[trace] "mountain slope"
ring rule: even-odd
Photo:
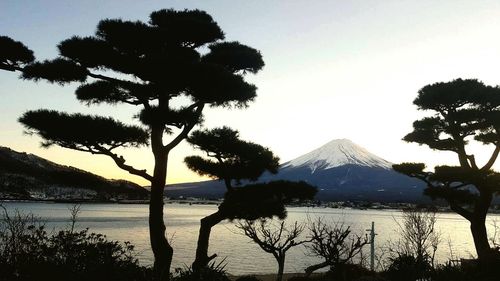
[[[316,198],[323,200],[359,200],[392,202],[397,201],[413,202],[425,200],[423,194],[424,183],[396,172],[392,168],[392,163],[377,156],[349,140],[345,139],[333,140],[318,148],[297,158],[282,164],[278,174],[274,175],[268,174],[264,175],[258,180],[264,182],[282,179],[296,181],[303,180],[320,188]],[[166,194],[170,196],[195,196],[212,197],[221,196],[224,192],[224,188],[221,182],[215,181],[208,181],[199,183],[178,184],[166,189]]]
[[[72,167],[57,164],[32,154],[23,153],[17,152],[6,147],[0,147],[0,199],[71,199],[94,200],[123,199],[144,199],[148,197],[149,192],[137,184],[128,181],[120,180],[109,180],[91,173]]]

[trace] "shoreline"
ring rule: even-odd
[[[319,204],[291,204],[286,207],[297,207],[320,208],[337,209],[360,210],[378,210],[382,211],[401,210],[407,208],[415,208],[418,204],[410,203],[390,203],[368,202],[374,206],[366,206],[367,201],[362,203],[361,206],[355,204],[351,201],[339,201],[335,202],[326,202]],[[74,199],[22,199],[0,198],[0,204],[4,202],[13,202],[28,203],[32,202],[49,203],[85,204],[132,204],[145,205],[149,204],[149,200],[140,199],[112,200],[96,200]],[[198,199],[169,199],[165,198],[164,203],[165,204],[202,205],[219,205],[222,201],[222,199],[218,200]],[[422,206],[423,209],[432,209],[437,213],[455,213],[449,207],[429,205],[427,206]],[[488,212],[491,214],[500,214],[500,210],[499,205],[493,205]]]

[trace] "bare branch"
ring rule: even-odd
[[[363,247],[369,243],[367,236],[363,236],[358,234],[352,233],[351,229],[342,222],[337,222],[331,225],[327,225],[320,217],[315,221],[309,221],[309,238],[311,242],[307,247],[313,256],[321,257],[324,261],[320,263],[310,266],[305,270],[308,275],[314,271],[329,265],[332,269],[339,265],[351,262],[355,257],[359,255]]]
[[[266,252],[270,253],[274,256],[278,263],[278,271],[277,280],[281,280],[283,275],[284,265],[286,252],[291,248],[308,242],[307,240],[296,241],[304,230],[305,225],[297,222],[290,226],[287,226],[283,220],[277,225],[273,225],[265,220],[260,220],[257,226],[254,222],[246,221],[237,223],[236,227],[243,231],[243,234],[250,238]]]

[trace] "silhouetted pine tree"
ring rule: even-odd
[[[255,143],[239,140],[239,132],[226,127],[207,130],[194,131],[187,140],[195,147],[205,152],[209,159],[198,156],[190,156],[185,158],[185,162],[190,169],[200,174],[224,181],[226,189],[224,200],[219,206],[218,211],[201,219],[200,228],[195,260],[192,268],[197,271],[207,265],[216,255],[208,256],[208,250],[211,228],[226,219],[234,219],[255,220],[261,218],[269,218],[276,216],[282,219],[286,217],[285,204],[297,199],[312,199],[316,192],[316,188],[304,182],[297,182],[277,181],[266,183],[241,186],[241,181],[256,181],[265,171],[276,173],[279,167],[279,159],[270,150]],[[239,187],[232,186],[236,183]]]
[[[424,163],[405,163],[393,166],[396,171],[425,181],[428,186],[425,193],[433,198],[442,198],[448,202],[451,209],[469,221],[472,234],[478,258],[483,260],[489,257],[492,251],[488,242],[485,220],[494,194],[500,191],[500,174],[491,170],[500,152],[500,88],[485,85],[479,81],[471,79],[464,80],[458,79],[449,82],[441,82],[425,86],[419,91],[414,103],[421,110],[433,111],[432,117],[425,117],[413,123],[414,130],[402,139],[408,142],[413,142],[426,145],[432,149],[457,153],[460,166],[436,166],[434,172],[424,172],[425,167]],[[472,139],[486,145],[493,145],[494,148],[487,162],[483,166],[479,166],[474,155],[467,151],[467,143]]]
[[[11,71],[22,70],[24,66],[33,62],[35,59],[33,51],[20,42],[14,40],[8,37],[4,36],[0,36],[0,69]]]
[[[70,114],[48,110],[27,111],[19,120],[28,131],[42,136],[44,146],[57,145],[67,148],[111,157],[120,168],[151,182],[151,194],[149,220],[151,245],[154,253],[154,273],[157,280],[168,280],[173,251],[165,237],[165,225],[163,219],[163,194],[167,173],[167,164],[169,152],[186,138],[191,129],[202,121],[202,111],[206,105],[224,107],[244,107],[256,97],[256,87],[243,79],[246,73],[257,73],[264,65],[261,54],[257,50],[236,42],[223,42],[224,33],[210,15],[200,10],[160,10],[151,13],[149,22],[106,19],[99,22],[95,35],[86,37],[75,36],[63,41],[58,45],[59,57],[41,62],[34,62],[33,53],[22,44],[6,37],[0,37],[0,69],[12,71],[21,71],[21,78],[37,81],[42,79],[63,85],[72,82],[80,83],[76,91],[77,99],[88,105],[104,103],[133,105],[140,108],[138,117],[144,126],[130,126],[108,117],[89,116],[78,114]],[[127,164],[124,158],[115,152],[116,147],[151,145],[154,156],[154,170],[152,174]],[[166,134],[171,136],[167,141]]]

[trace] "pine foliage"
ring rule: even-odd
[[[413,131],[406,135],[403,140],[420,144],[435,150],[454,152],[457,156],[460,164],[456,166],[438,166],[434,168],[434,172],[426,172],[424,163],[405,163],[392,166],[396,171],[422,180],[428,184],[425,193],[434,199],[445,199],[449,204],[451,209],[466,219],[471,223],[471,230],[479,259],[483,260],[491,258],[491,250],[488,240],[485,224],[486,216],[494,196],[500,192],[500,174],[491,169],[497,159],[500,152],[500,86],[489,86],[475,79],[457,79],[449,82],[441,82],[428,85],[422,88],[414,102],[419,110],[430,111],[434,114],[413,122]],[[475,155],[469,152],[468,146],[471,140],[494,147],[486,163],[482,165],[476,162]]]
[[[229,179],[238,181],[245,180],[255,181],[266,171],[276,173],[279,166],[279,158],[274,155],[270,150],[255,143],[240,140],[238,131],[233,130],[227,127],[222,127],[209,130],[204,130],[194,131],[187,140],[191,144],[200,150],[204,151],[209,157],[208,159],[198,156],[190,156],[185,158],[186,166],[201,175],[208,176],[218,179]]]

